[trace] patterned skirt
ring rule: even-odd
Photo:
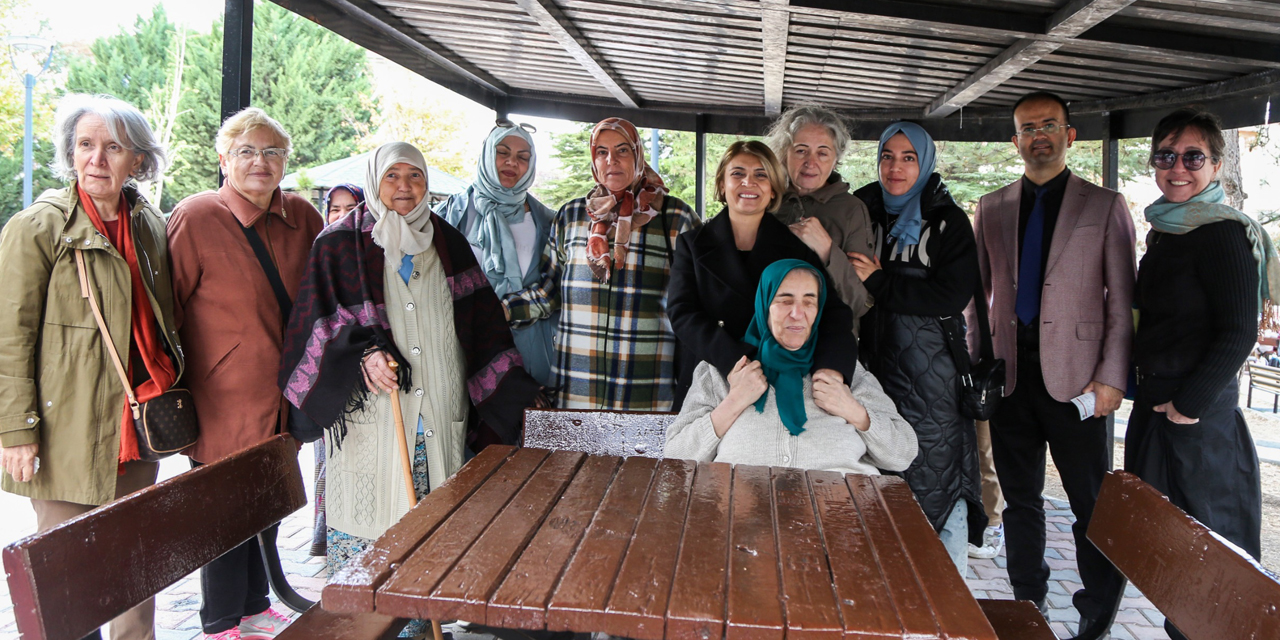
[[[352,559],[373,544],[375,540],[355,536],[327,527],[327,546],[326,565],[330,576],[334,575]],[[413,479],[415,492],[419,500],[428,494],[430,489],[426,453],[426,447],[423,433],[418,433],[414,450]],[[418,636],[432,631],[428,620],[411,620],[399,636],[405,638]]]

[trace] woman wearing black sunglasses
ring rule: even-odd
[[[1147,238],[1147,251],[1140,264],[1135,296],[1138,323],[1133,355],[1137,371],[1137,394],[1126,437],[1125,467],[1165,493],[1177,506],[1260,560],[1261,495],[1258,457],[1238,403],[1237,373],[1255,343],[1260,306],[1280,294],[1280,267],[1269,237],[1256,220],[1225,204],[1224,190],[1217,180],[1225,145],[1220,123],[1214,114],[1186,107],[1166,116],[1154,129],[1151,161],[1162,197],[1144,211],[1153,228]],[[1166,622],[1172,638],[1183,637]]]

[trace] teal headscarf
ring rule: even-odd
[[[744,337],[744,341],[758,348],[757,358],[770,385],[774,389],[781,420],[792,436],[803,432],[807,417],[804,407],[803,377],[811,371],[817,342],[817,328],[826,299],[825,277],[807,262],[795,259],[785,259],[774,262],[763,271],[757,290],[754,315]],[[806,269],[815,275],[819,284],[818,310],[809,337],[801,348],[795,351],[788,351],[776,341],[769,326],[769,310],[778,289],[789,273],[796,269]],[[763,412],[769,394],[768,390],[753,404],[758,412]]]
[[[529,132],[518,125],[507,127],[497,126],[488,136],[477,165],[476,180],[470,190],[478,217],[467,235],[468,242],[482,249],[483,260],[482,267],[492,283],[505,282],[505,292],[514,292],[522,289],[523,274],[519,266],[518,256],[510,226],[523,220],[525,213],[524,208],[527,192],[534,182],[536,171],[536,157],[533,140]],[[528,170],[511,189],[501,186],[496,163],[496,146],[509,136],[518,136],[528,142],[531,154]]]
[[[1245,225],[1247,235],[1253,247],[1253,254],[1258,263],[1260,279],[1258,297],[1260,311],[1264,300],[1276,300],[1276,294],[1280,294],[1280,263],[1277,259],[1277,253],[1268,234],[1257,220],[1225,204],[1225,193],[1218,181],[1214,181],[1200,193],[1183,203],[1170,203],[1163,196],[1145,209],[1145,218],[1157,231],[1181,235],[1207,224],[1231,220]]]
[[[884,206],[887,212],[898,217],[897,221],[889,232],[888,237],[895,239],[899,245],[906,246],[919,244],[922,227],[922,212],[920,202],[923,192],[936,168],[936,151],[933,139],[920,125],[909,122],[898,122],[888,126],[881,135],[877,151],[877,166],[881,155],[888,140],[898,133],[905,134],[916,152],[920,171],[917,180],[907,193],[895,196],[882,189]]]

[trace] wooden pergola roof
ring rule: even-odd
[[[855,137],[874,138],[888,121],[919,120],[940,139],[1007,140],[1012,131],[1008,110],[1019,95],[1038,89],[1053,90],[1072,102],[1073,122],[1085,139],[1147,136],[1158,117],[1191,101],[1211,107],[1232,127],[1263,123],[1272,94],[1280,95],[1280,2],[1257,0],[934,0],[899,2],[852,0],[272,0],[365,47],[498,111],[593,121],[611,115],[625,116],[640,126],[728,133],[760,134],[779,110],[803,101],[818,101],[849,116]]]

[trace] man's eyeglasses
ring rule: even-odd
[[[1055,123],[1050,123],[1038,128],[1034,128],[1029,126],[1017,131],[1017,135],[1021,137],[1032,137],[1042,132],[1046,135],[1051,136],[1071,128],[1069,124],[1060,125]]]
[[[515,122],[505,118],[498,118],[495,122],[495,128],[510,128],[519,127],[531,134],[536,133],[537,131],[536,127],[527,123],[515,123]]]
[[[1151,164],[1161,170],[1171,170],[1175,165],[1179,157],[1181,157],[1183,165],[1188,171],[1196,171],[1202,169],[1208,157],[1217,163],[1218,158],[1209,156],[1198,150],[1190,150],[1180,155],[1173,150],[1163,149],[1153,153],[1151,157]]]
[[[251,147],[241,147],[230,151],[231,156],[243,162],[251,162],[256,156],[261,155],[267,162],[283,162],[287,157],[288,153],[286,149],[278,148],[268,148],[259,150]]]

